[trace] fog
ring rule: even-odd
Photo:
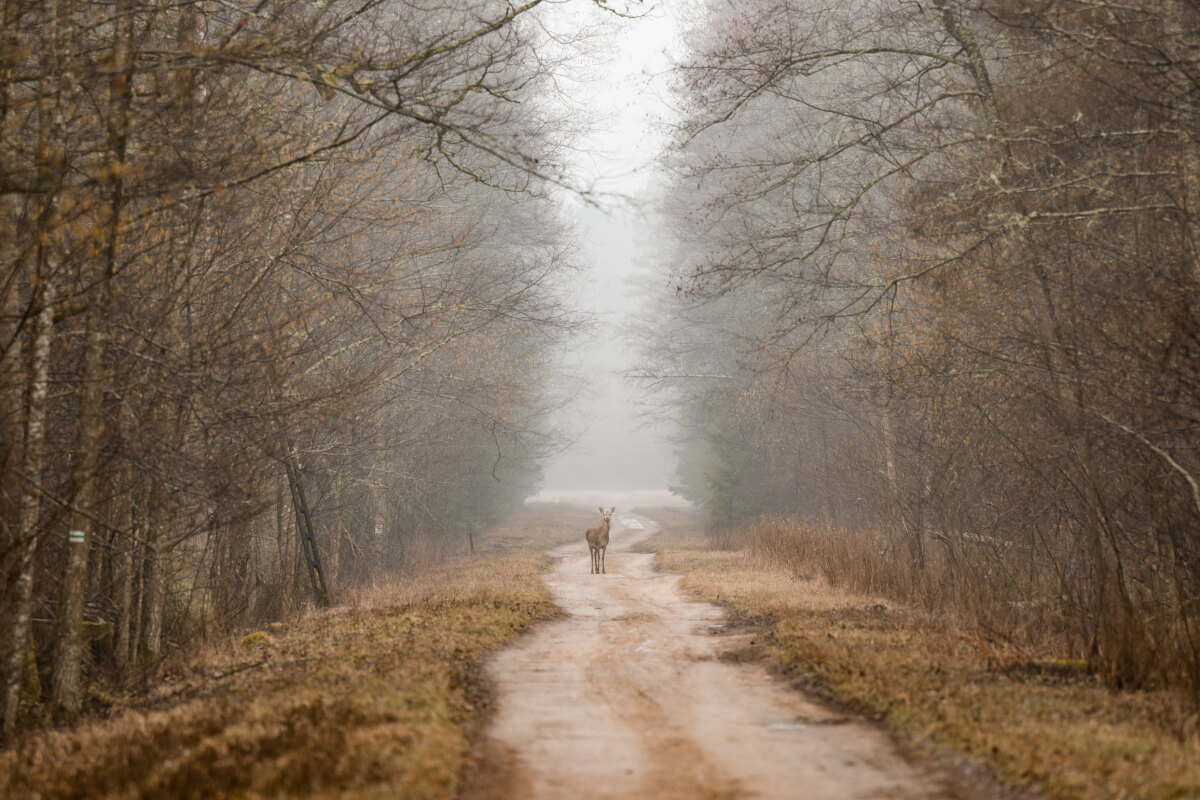
[[[581,272],[571,302],[594,321],[594,327],[569,345],[562,357],[564,371],[582,381],[578,395],[560,414],[557,421],[573,442],[547,465],[543,484],[546,495],[572,491],[618,492],[664,489],[674,481],[675,457],[667,429],[648,420],[639,408],[638,385],[627,377],[636,359],[635,344],[629,341],[628,328],[643,312],[644,285],[658,283],[652,277],[658,233],[649,228],[643,211],[654,188],[653,162],[662,145],[662,125],[668,118],[666,72],[677,26],[668,9],[656,7],[637,20],[618,20],[588,4],[571,4],[558,9],[550,24],[562,30],[578,29],[584,21],[597,26],[592,38],[581,46],[588,51],[560,86],[592,130],[577,145],[573,168],[593,190],[599,208],[574,197],[567,198],[565,212],[577,229]]]

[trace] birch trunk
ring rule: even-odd
[[[7,741],[16,726],[29,641],[40,492],[36,482],[41,475],[50,347],[53,331],[53,280],[49,278],[50,269],[40,269],[52,250],[45,245],[39,247],[31,280],[31,304],[37,309],[25,373],[27,385],[23,423],[20,434],[23,444],[20,467],[22,480],[17,509],[17,522],[11,542],[3,542],[11,552],[5,589],[0,610],[0,653],[5,653],[0,663],[0,741]],[[45,235],[55,216],[55,192],[51,178],[58,106],[53,100],[61,56],[57,2],[47,8],[47,35],[49,43],[38,105],[37,191],[38,196],[37,232]],[[10,0],[4,4],[5,56],[3,85],[0,94],[0,136],[8,133],[6,123],[10,102],[10,79],[18,44],[15,32],[18,7]],[[5,297],[6,306],[16,299],[15,293]],[[21,356],[15,350],[7,357],[19,361]]]
[[[29,373],[29,392],[24,431],[24,446],[22,464],[23,486],[20,501],[18,530],[15,545],[15,566],[12,591],[9,597],[8,621],[4,651],[8,654],[3,664],[3,697],[2,738],[6,740],[15,727],[28,650],[31,619],[31,602],[34,580],[34,557],[36,552],[41,490],[38,484],[42,469],[51,339],[53,334],[53,305],[55,294],[53,281],[44,279],[35,283],[35,297],[40,296],[40,308],[35,323]]]

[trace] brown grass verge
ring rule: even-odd
[[[172,798],[305,796],[439,798],[456,797],[469,764],[471,741],[485,719],[488,699],[478,669],[484,656],[539,621],[560,615],[538,576],[549,564],[547,556],[520,548],[553,545],[564,524],[552,514],[527,510],[485,539],[490,554],[458,559],[422,573],[362,592],[345,605],[213,646],[167,673],[148,693],[116,702],[106,718],[91,718],[70,729],[32,733],[0,756],[0,797],[73,798],[77,797]]]
[[[947,620],[828,585],[816,568],[797,570],[795,565],[777,565],[744,550],[714,551],[697,524],[684,524],[660,532],[651,544],[658,548],[658,563],[665,570],[684,573],[683,588],[701,598],[725,605],[740,620],[763,625],[769,635],[769,657],[785,676],[881,722],[909,746],[955,761],[982,763],[1011,785],[1033,787],[1054,798],[1140,798],[1162,800],[1200,797],[1200,738],[1177,735],[1177,704],[1164,692],[1113,692],[1101,686],[1074,663],[1047,652],[1036,658]]]
[[[502,525],[484,533],[480,538],[476,552],[503,554],[536,550],[541,551],[572,542],[583,542],[585,529],[597,524],[599,516],[595,508],[563,503],[540,503],[526,505],[521,512]]]
[[[632,552],[645,553],[659,553],[665,551],[689,550],[704,546],[706,540],[700,532],[704,524],[703,513],[689,508],[669,507],[667,508],[639,508],[634,511],[651,519],[660,526],[659,530],[631,547]]]

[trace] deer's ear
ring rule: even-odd
[[[604,513],[604,509],[602,507],[598,507],[599,511],[602,513]]]
[[[615,512],[615,506],[611,508],[609,512],[610,514]]]

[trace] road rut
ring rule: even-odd
[[[511,798],[805,798],[809,800],[862,798],[908,800],[947,796],[936,776],[908,763],[881,730],[808,699],[774,679],[761,664],[739,661],[753,634],[725,633],[725,613],[717,606],[685,599],[678,590],[679,576],[655,572],[651,555],[631,552],[630,547],[657,529],[651,519],[620,513],[614,519],[605,575],[589,575],[588,552],[581,530],[578,543],[551,552],[560,562],[545,579],[568,618],[542,627],[491,659],[486,668],[498,709],[483,741],[483,762],[465,796],[474,800]]]

